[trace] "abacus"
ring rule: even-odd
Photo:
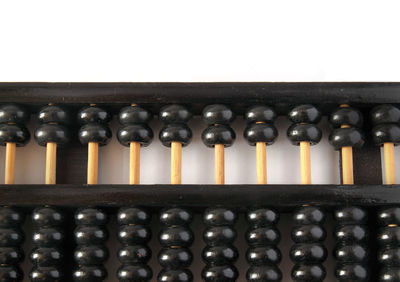
[[[325,281],[330,273],[339,281],[400,281],[400,191],[396,183],[394,146],[400,143],[400,83],[0,83],[0,144],[6,146],[4,184],[0,188],[0,281],[235,281]],[[318,146],[322,134],[319,122],[324,115],[331,124],[329,142],[340,155],[341,185],[311,184],[310,146]],[[277,138],[288,138],[300,151],[292,160],[301,162],[301,184],[286,185],[268,184],[266,155]],[[129,148],[129,185],[98,184],[99,149],[116,136],[121,145]],[[257,184],[234,185],[225,183],[224,152],[232,149],[236,138],[244,138],[257,152],[246,161],[257,163]],[[215,157],[213,168],[199,173],[215,174],[215,185],[182,184],[182,166],[191,166],[183,161],[184,147],[189,146],[194,134],[200,134],[204,144]],[[162,144],[170,149],[171,184],[140,185],[140,150],[151,150],[152,141],[157,134]],[[19,148],[30,141],[46,148],[46,167],[42,185],[15,184],[15,158]],[[280,251],[281,235],[277,222],[284,213],[292,216],[291,239],[284,243],[291,246],[288,254]],[[332,217],[334,247],[332,253],[327,249],[326,217]],[[291,124],[285,133],[278,132],[274,124],[277,116],[287,116]],[[192,271],[194,254],[193,247],[202,244],[200,273]],[[204,121],[203,132],[193,132],[187,123],[197,115]],[[235,118],[243,118],[247,124],[244,132],[235,132],[232,124]],[[118,271],[111,272],[105,264],[110,257],[117,257]],[[285,256],[292,261],[291,272],[283,272],[280,265]],[[236,245],[239,230],[245,230],[246,247]],[[155,133],[149,124],[156,116],[163,128]],[[113,135],[109,125],[114,115],[121,126]],[[246,257],[246,269],[238,269],[236,264],[239,257]],[[26,126],[30,118],[37,121],[37,126],[30,133]],[[196,215],[202,218],[201,231],[192,225]],[[150,238],[157,238],[158,249],[150,248]],[[24,238],[32,238],[29,250],[23,247]],[[114,235],[119,242],[110,247],[107,241]],[[331,256],[335,266],[327,268],[324,262]],[[157,258],[157,270],[149,264],[151,258]],[[22,271],[23,259],[30,269]],[[27,221],[32,228],[24,227]]]

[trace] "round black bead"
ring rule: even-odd
[[[118,120],[119,118],[119,123],[123,125],[136,124],[145,124],[151,121],[153,117],[153,116],[151,112],[145,109],[138,106],[128,106],[123,108],[122,108],[119,113]]]
[[[46,267],[37,267],[32,270],[30,274],[30,278],[31,282],[48,282],[61,281],[63,278],[63,274],[58,268],[50,266]]]
[[[0,106],[0,124],[12,123],[19,124],[26,124],[29,120],[30,116],[28,111],[23,107],[19,105],[11,104],[7,105],[4,105]]]
[[[217,245],[232,244],[235,240],[237,236],[237,235],[236,231],[232,228],[228,226],[214,226],[216,227],[212,227],[206,228],[203,234],[203,239],[206,243],[207,244],[213,246]]]
[[[124,146],[125,146],[129,147],[131,142],[138,142],[144,147],[148,146],[151,143],[154,136],[153,132],[150,127],[145,124],[130,124],[132,125],[127,125],[119,129],[117,135],[118,141]]]
[[[347,125],[351,127],[361,128],[363,123],[363,116],[361,112],[356,109],[349,107],[342,107],[337,109],[330,115],[329,120],[330,124],[335,128],[339,128],[343,125]]]
[[[253,247],[248,249],[246,253],[246,258],[248,262],[252,265],[264,265],[279,264],[281,260],[281,254],[279,250],[279,249],[274,246],[270,245],[265,245],[267,246]]]
[[[278,132],[276,128],[272,124],[262,123],[253,123],[248,125],[245,129],[244,133],[244,137],[251,146],[255,146],[257,142],[263,142],[269,145],[273,144],[278,136]]]
[[[228,282],[232,282],[236,281],[239,275],[239,274],[236,268],[232,265],[212,266],[210,265],[203,269],[202,274],[202,279],[207,282],[217,282],[221,281]]]
[[[211,226],[216,226],[231,225],[235,224],[235,223],[237,219],[237,215],[232,210],[224,208],[210,208],[205,211],[203,220],[206,225]]]
[[[143,244],[148,242],[151,238],[151,232],[149,228],[149,227],[141,225],[124,225],[122,226],[121,226],[118,233],[118,237],[119,241],[123,244],[129,245],[136,244]]]
[[[335,247],[334,254],[335,258],[339,261],[348,262],[364,262],[368,260],[368,252],[365,246],[357,244],[345,245],[347,244],[340,244]]]
[[[315,145],[320,142],[320,141],[322,137],[322,132],[316,125],[312,124],[293,124],[288,128],[287,135],[288,139],[290,140],[292,144],[298,146],[302,141],[309,142],[310,142],[311,145]]]
[[[35,131],[34,137],[37,143],[41,146],[46,146],[47,143],[52,142],[57,143],[57,145],[63,146],[70,142],[70,136],[69,131],[65,126],[54,124],[41,124]]]
[[[247,109],[247,110],[244,115],[244,119],[245,119],[247,123],[253,123],[258,122],[271,123],[275,121],[277,117],[277,114],[271,107],[263,105],[259,105],[257,106],[253,106]]]
[[[297,264],[293,267],[291,275],[293,280],[295,281],[308,282],[321,282],[325,279],[326,275],[326,273],[325,269],[322,265],[318,264]]]
[[[163,145],[169,147],[171,146],[171,142],[178,142],[182,144],[182,146],[186,146],[191,142],[192,136],[192,132],[189,127],[185,124],[181,124],[175,123],[177,124],[168,124],[162,128],[159,134],[159,138]]]
[[[293,245],[290,251],[290,256],[292,260],[296,263],[316,263],[325,261],[325,260],[327,256],[327,251],[325,247],[321,244],[316,243],[312,243],[310,244],[297,244]]]
[[[380,229],[378,233],[378,243],[381,245],[389,245],[396,246],[400,245],[400,227],[396,226],[394,227],[388,227]]]
[[[335,269],[335,276],[338,280],[340,282],[349,282],[347,281],[357,282],[370,281],[369,278],[368,270],[364,265],[358,264],[339,264]],[[383,281],[387,281],[385,280],[380,280]]]
[[[78,114],[78,122],[82,125],[92,123],[105,124],[111,121],[111,116],[108,112],[101,108],[94,106],[90,106],[80,110]]]
[[[341,149],[343,147],[349,147],[360,148],[364,145],[365,139],[363,134],[359,129],[355,128],[338,128],[333,130],[329,136],[329,143],[337,150]]]
[[[300,226],[296,226],[292,229],[291,236],[292,240],[297,243],[304,243],[321,242],[325,240],[326,238],[326,232],[325,230],[322,226],[318,225],[298,225]]]
[[[396,282],[400,281],[400,267],[384,267],[383,269],[382,267],[379,277],[379,281],[390,282]]]
[[[378,255],[378,261],[383,264],[389,266],[399,266],[400,268],[400,249],[399,247],[395,247],[393,248],[384,248],[379,250]]]
[[[400,142],[400,127],[396,124],[380,124],[372,128],[372,138],[375,145],[380,146],[387,142],[393,143],[397,146]]]
[[[168,105],[161,108],[159,115],[159,119],[163,122],[167,124],[176,124],[174,123],[182,124],[186,123],[191,119],[192,115],[192,114],[185,106],[181,105],[174,104],[172,105]]]
[[[296,224],[299,225],[320,224],[324,223],[325,217],[325,212],[321,209],[317,207],[313,206],[307,206],[305,207],[299,208],[295,213],[293,218]]]
[[[122,225],[134,224],[138,224],[145,225],[149,224],[151,219],[151,213],[150,213],[144,209],[135,207],[124,207],[126,208],[121,208],[118,213],[117,220],[118,218],[118,223]]]
[[[80,128],[79,133],[79,139],[82,144],[86,144],[90,142],[93,142],[98,143],[102,146],[108,144],[112,136],[111,130],[106,126],[102,124],[100,124],[91,123],[85,125]]]
[[[108,238],[108,233],[106,229],[102,226],[96,226],[94,225],[92,226],[79,225],[75,228],[74,233],[75,239],[77,244],[84,245],[101,244],[105,243]]]
[[[75,223],[78,225],[106,225],[108,221],[108,219],[106,213],[105,213],[100,210],[93,208],[83,208],[78,210],[75,214]]]
[[[68,125],[72,122],[70,114],[65,110],[61,107],[52,105],[53,106],[48,106],[44,107],[39,111],[38,116],[38,121],[43,124],[52,123]]]
[[[218,104],[214,104],[212,105],[206,106],[203,110],[202,114],[202,118],[204,122],[208,125],[228,125],[234,121],[235,117],[235,115],[232,110],[228,107],[224,105]]]
[[[162,270],[159,274],[157,278],[157,281],[162,282],[192,282],[193,280],[193,275],[190,270],[186,269],[180,269],[178,270]]]
[[[374,107],[370,113],[370,117],[373,124],[375,125],[380,124],[395,123],[399,123],[400,121],[400,109],[392,105],[387,104]]]
[[[0,247],[0,265],[8,265],[17,264],[23,260],[24,258],[24,254],[23,250],[18,247]]]
[[[103,266],[99,265],[86,265],[79,267],[79,269],[75,270],[73,274],[73,280],[77,282],[88,282],[86,281],[95,282],[102,282],[107,276],[107,272],[105,268]]]
[[[105,262],[108,258],[109,255],[106,247],[98,245],[94,245],[88,246],[82,245],[77,247],[74,253],[74,257],[77,264],[88,265],[100,265]]]
[[[52,247],[40,247],[33,249],[30,255],[30,259],[33,264],[41,266],[53,266],[62,263],[64,257],[62,253],[59,249]]]
[[[150,259],[152,255],[151,249],[148,247],[144,245],[131,245],[127,246],[124,246],[118,250],[118,259],[119,259],[121,263],[125,264],[142,263],[147,263]]]
[[[175,247],[179,246],[180,247],[188,247],[193,243],[194,237],[192,231],[188,228],[181,226],[177,226],[175,227],[170,227],[162,229],[159,234],[159,241],[163,247],[170,247],[172,246]]]
[[[10,282],[21,281],[23,280],[23,271],[17,266],[0,266],[0,281]]]
[[[208,147],[214,147],[215,144],[221,144],[225,146],[226,147],[230,147],[234,142],[236,137],[235,133],[232,128],[226,125],[221,125],[217,124],[219,125],[214,125],[210,126],[204,130],[201,137],[204,144]]]
[[[247,271],[246,276],[248,282],[262,282],[266,281],[271,282],[278,282],[282,280],[282,274],[278,267],[274,266],[266,265],[262,266],[253,266]]]
[[[12,208],[8,207],[0,207],[0,227],[9,227],[13,226],[17,227],[21,225],[23,223],[24,219],[24,215],[20,212],[17,211]]]
[[[366,228],[362,225],[339,225],[339,226],[335,228],[334,235],[335,239],[344,242],[361,242],[365,241],[368,237],[368,232]]]
[[[341,224],[357,224],[366,223],[368,215],[366,211],[365,210],[358,207],[352,206],[350,207],[346,207],[335,210],[334,215],[335,221],[336,221]],[[400,208],[399,210],[399,218],[400,216]]]
[[[50,247],[61,244],[65,236],[64,232],[57,228],[39,228],[34,232],[32,237],[33,239],[33,244],[39,246],[43,246]]]
[[[274,227],[269,226],[271,227],[266,227],[251,229],[247,231],[246,236],[247,243],[252,246],[260,246],[273,244],[274,245],[279,243],[280,239],[280,234],[278,230]]]
[[[320,111],[315,107],[312,105],[301,105],[294,108],[288,113],[288,119],[294,123],[305,123],[314,124],[318,123],[321,119],[322,116]]]
[[[188,225],[192,220],[193,218],[192,212],[191,214],[188,210],[181,208],[171,208],[169,209],[163,210],[160,215],[160,222],[165,225],[170,226]]]
[[[0,228],[0,247],[18,246],[23,243],[24,239],[24,235],[22,231],[18,228],[14,227],[16,228]]]
[[[202,256],[203,260],[207,263],[211,263],[217,265],[227,264],[234,263],[238,258],[239,254],[237,249],[233,246],[229,244],[225,245],[215,246],[208,246],[203,249]]]
[[[48,207],[44,207],[42,208],[37,208],[33,211],[32,216],[32,220],[36,226],[59,226],[63,224],[64,222],[64,217],[62,213],[61,213],[57,210],[53,208]]]
[[[186,268],[190,266],[193,260],[193,256],[190,250],[186,248],[162,248],[158,255],[158,261],[160,265],[164,268],[169,269],[181,269]]]
[[[279,214],[274,211],[270,209],[262,208],[258,208],[260,209],[255,209],[248,212],[246,216],[247,216],[247,221],[254,227],[261,227],[265,226],[274,225],[279,221]]]
[[[30,134],[28,130],[23,126],[21,126],[17,124],[1,124],[0,127],[0,145],[5,146],[7,142],[8,143],[16,143],[16,146],[20,147],[25,145],[29,142],[30,138]]]
[[[392,224],[400,225],[400,207],[389,207],[387,208],[381,209],[378,213],[378,223],[382,226],[386,226]]]
[[[117,276],[119,282],[133,282],[131,281],[145,282],[150,281],[153,275],[151,268],[144,264],[137,264],[133,265],[123,265],[118,269]]]

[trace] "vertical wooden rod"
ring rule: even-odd
[[[352,147],[343,147],[341,148],[342,166],[342,183],[346,185],[353,185],[354,183],[353,168],[353,158]]]
[[[130,142],[130,163],[129,178],[129,182],[131,185],[140,183],[140,143],[138,142]]]
[[[98,182],[98,143],[93,142],[89,142],[88,145],[88,157],[87,178],[87,184],[97,184]]]
[[[182,144],[178,142],[171,142],[171,184],[181,184],[181,173],[182,153]]]
[[[57,147],[57,143],[52,142],[48,142],[46,148],[46,165],[45,180],[45,184],[56,184],[56,161]]]
[[[392,143],[384,143],[383,148],[384,146],[384,156],[385,170],[385,174],[386,184],[388,185],[392,185],[396,183],[395,167],[394,152],[394,144]]]
[[[266,154],[266,143],[262,142],[257,142],[256,145],[256,150],[257,170],[257,178],[258,184],[267,184],[267,173]]]
[[[6,143],[6,149],[5,178],[5,184],[14,184],[15,182],[15,163],[16,147],[16,143]]]
[[[220,185],[225,183],[224,170],[224,145],[220,144],[215,144],[215,184],[219,184]]]
[[[301,184],[311,184],[311,172],[310,153],[310,143],[308,142],[304,141],[300,142],[300,155],[301,175]]]

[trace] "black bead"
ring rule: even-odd
[[[373,124],[375,125],[380,124],[395,123],[399,123],[400,121],[400,109],[392,105],[387,104],[374,107],[370,113],[370,117]]]
[[[185,124],[181,124],[175,123],[177,124],[168,124],[162,128],[159,134],[159,138],[163,145],[169,147],[171,146],[171,142],[178,142],[182,144],[182,146],[186,146],[191,142],[192,136],[192,132],[189,127]]]
[[[169,269],[174,269],[176,270],[186,268],[190,266],[193,260],[193,256],[190,250],[186,248],[162,248],[159,253],[158,256],[158,261],[160,265],[164,268]]]
[[[272,245],[265,245],[267,246],[253,247],[248,249],[246,253],[246,258],[249,264],[254,265],[268,265],[279,264],[281,261],[281,253],[278,248]]]
[[[244,137],[251,146],[255,146],[257,142],[263,142],[269,145],[273,144],[278,136],[278,132],[276,128],[272,124],[262,123],[253,123],[248,125],[245,129],[244,133]]]
[[[83,208],[78,210],[75,214],[75,223],[78,225],[106,225],[108,221],[107,214],[98,209],[92,208]]]
[[[127,246],[124,246],[118,250],[118,259],[119,259],[121,263],[125,264],[142,263],[147,263],[150,259],[152,255],[151,249],[148,247],[144,245],[131,245]]]
[[[294,123],[307,123],[314,124],[318,123],[321,119],[322,116],[320,111],[315,107],[312,105],[301,105],[294,108],[288,113],[288,119]]]
[[[396,226],[394,227],[389,227],[381,228],[378,233],[378,243],[381,245],[389,245],[396,246],[400,245],[400,227]]]
[[[232,210],[224,208],[210,208],[205,211],[203,220],[206,225],[213,226],[234,225],[237,219],[237,215]]]
[[[162,270],[159,274],[157,278],[157,281],[162,282],[192,282],[193,280],[193,275],[190,270],[186,269],[180,269],[178,270]]]
[[[93,225],[93,226],[78,225],[74,231],[75,240],[77,244],[84,245],[100,244],[104,244],[107,240],[108,238],[108,233],[106,229],[102,226],[97,226]]]
[[[13,226],[17,227],[19,226],[23,223],[24,219],[24,215],[20,212],[15,210],[15,209],[8,207],[0,207],[0,227],[9,227]]]
[[[365,265],[359,264],[339,264],[335,269],[335,276],[338,280],[340,282],[350,282],[348,281],[357,282],[370,281],[369,278],[368,270]]]
[[[248,282],[266,282],[264,281],[273,282],[278,282],[282,280],[282,274],[278,267],[274,266],[266,265],[262,266],[253,266],[248,270],[246,274],[246,278]]]
[[[326,238],[326,232],[325,230],[322,226],[318,225],[298,225],[300,226],[296,226],[292,229],[291,236],[292,240],[297,243],[304,243],[321,242],[325,240]]]
[[[87,124],[81,127],[78,134],[79,135],[79,139],[82,144],[86,144],[90,142],[100,143],[98,144],[101,146],[108,144],[112,136],[111,130],[106,126],[101,124],[100,124],[90,123],[92,124]]]
[[[135,265],[122,265],[118,270],[117,275],[118,281],[123,282],[145,282],[150,281],[153,275],[151,268],[144,264],[137,264]]]
[[[396,144],[397,146],[400,142],[400,127],[396,124],[380,124],[373,127],[372,132],[372,139],[375,145],[380,146],[387,142]]]
[[[21,229],[15,227],[13,228],[0,228],[0,247],[18,246],[22,244],[24,240],[24,235]]]
[[[390,282],[396,282],[400,281],[400,267],[384,267],[383,269],[382,267],[379,277],[379,281]]]
[[[24,277],[22,270],[17,266],[0,266],[0,281],[9,282],[23,281],[23,275]]]
[[[214,227],[210,227],[205,229],[203,235],[203,239],[206,243],[207,244],[213,246],[217,245],[232,244],[235,240],[237,236],[236,230],[228,226],[216,226]]]
[[[62,252],[58,249],[53,247],[38,247],[33,249],[30,255],[30,259],[31,261],[34,265],[43,266],[54,266],[59,264],[63,262],[64,257]]]
[[[117,220],[118,218],[118,223],[122,225],[133,224],[137,224],[146,225],[150,223],[151,217],[151,213],[150,213],[144,209],[135,207],[124,207],[126,208],[121,208],[118,213]]]
[[[28,111],[22,106],[13,104],[8,104],[10,105],[4,105],[0,106],[0,124],[12,123],[19,124],[25,124],[29,121],[30,115]]]
[[[62,281],[64,275],[63,274],[58,268],[50,266],[46,267],[36,267],[32,270],[30,274],[30,278],[31,282],[47,282]]]
[[[94,106],[90,106],[80,110],[78,114],[78,122],[82,125],[92,123],[105,124],[111,121],[111,116],[108,112],[101,108]]]
[[[290,251],[290,256],[292,260],[296,263],[321,263],[326,260],[327,255],[327,251],[325,247],[321,244],[315,243],[300,243],[302,244],[297,244],[293,245]]]
[[[335,239],[344,242],[362,242],[368,239],[368,232],[364,225],[342,225],[335,228],[334,235]]]
[[[203,122],[207,124],[208,125],[228,125],[234,121],[235,117],[235,115],[232,110],[228,107],[224,105],[218,104],[214,104],[212,105],[207,106],[203,109],[202,116]]]
[[[168,105],[161,108],[159,115],[159,119],[163,122],[167,124],[176,124],[174,123],[182,124],[186,123],[191,119],[192,115],[192,114],[185,106],[181,105],[174,104],[172,105]]]
[[[132,125],[127,125],[119,129],[117,135],[118,141],[124,146],[125,146],[129,147],[131,142],[137,142],[141,144],[141,146],[145,147],[149,145],[151,143],[154,136],[153,132],[150,127],[145,124],[130,124]]]
[[[57,228],[40,228],[35,231],[34,232],[32,237],[33,239],[33,244],[39,246],[43,246],[50,247],[55,246],[61,244],[65,236],[64,232]]]
[[[364,144],[365,140],[364,135],[359,129],[355,128],[338,128],[333,130],[329,136],[329,143],[333,146],[335,150],[339,150],[343,147],[348,147],[361,148]]]
[[[361,128],[363,123],[363,116],[361,112],[356,109],[349,107],[342,107],[337,109],[330,115],[329,120],[330,124],[335,128],[339,128],[343,125],[347,125],[351,127]]]
[[[39,111],[38,116],[38,121],[43,124],[52,123],[67,125],[71,123],[72,121],[71,117],[69,113],[69,112],[58,106],[57,106],[51,105],[53,106],[48,106],[44,107]]]
[[[192,231],[188,228],[181,226],[177,226],[175,227],[170,227],[162,229],[160,233],[159,234],[159,238],[160,244],[164,247],[172,247],[170,246],[177,247],[188,247],[193,243],[194,237]]]
[[[173,226],[186,225],[192,222],[193,216],[188,210],[181,208],[168,208],[170,209],[163,210],[160,215],[160,222],[165,225],[169,226]]]
[[[297,282],[297,281],[306,282],[321,282],[325,279],[326,275],[326,272],[324,267],[320,264],[297,264],[293,267],[291,275],[293,280]]]
[[[0,145],[5,146],[7,142],[8,143],[16,143],[16,146],[20,147],[25,145],[29,142],[30,138],[30,134],[28,130],[23,126],[16,124],[1,124],[0,127]]]
[[[271,123],[275,121],[277,117],[277,113],[271,107],[263,105],[256,105],[258,106],[253,106],[247,109],[247,110],[244,115],[244,119],[245,119],[247,123],[253,123],[258,122]]]
[[[105,262],[108,258],[109,255],[106,247],[99,245],[91,245],[89,246],[83,245],[77,247],[74,253],[74,257],[77,264],[81,265],[100,265]]]
[[[24,258],[24,254],[23,250],[19,247],[0,247],[0,265],[8,265],[17,264],[23,260]]]
[[[384,208],[378,211],[378,221],[379,225],[384,226],[390,225],[391,224],[400,225],[400,207],[387,207],[389,208]]]
[[[359,207],[352,206],[350,207],[346,207],[335,210],[334,215],[334,219],[340,224],[359,224],[366,223],[367,221],[368,214],[367,213],[364,209],[359,208]],[[400,215],[400,208],[399,210],[399,217]]]
[[[119,113],[118,120],[119,118],[119,123],[123,125],[136,124],[145,124],[151,121],[153,117],[153,116],[151,112],[145,109],[138,106],[128,106],[123,108],[122,108]]]
[[[335,258],[339,261],[346,262],[346,263],[353,262],[351,263],[358,262],[364,262],[368,260],[368,253],[367,249],[364,245],[356,244],[347,245],[345,244],[339,244],[335,247],[334,254]]]
[[[260,227],[274,225],[278,223],[279,219],[279,214],[276,212],[270,209],[262,208],[251,210],[247,213],[246,217],[248,222],[254,227]]]
[[[289,140],[290,140],[292,144],[298,146],[302,141],[309,142],[310,142],[311,145],[315,145],[320,142],[320,141],[322,137],[322,132],[316,125],[312,124],[293,124],[288,128],[287,132],[287,136]]]
[[[32,220],[36,226],[61,226],[64,222],[64,218],[63,214],[59,212],[59,211],[53,208],[47,207],[43,207],[41,208],[37,208],[33,211],[32,216]]]
[[[233,265],[229,265],[215,266],[209,265],[204,268],[202,272],[202,279],[207,282],[232,282],[236,281],[239,275],[239,274],[237,270]]]
[[[391,248],[384,248],[379,250],[378,255],[378,261],[383,264],[387,266],[399,266],[400,268],[400,247],[395,247]]]
[[[324,222],[325,218],[325,212],[321,209],[317,207],[313,206],[308,206],[300,208],[295,212],[293,219],[297,225],[318,224],[322,224]]]
[[[52,142],[57,143],[57,145],[63,146],[69,143],[71,138],[70,137],[69,129],[64,126],[55,124],[41,124],[35,131],[34,137],[37,143],[41,146],[46,146],[48,142]]]
[[[118,236],[118,240],[123,244],[129,245],[130,244],[144,244],[148,242],[151,238],[151,231],[149,227],[148,226],[138,225],[124,225],[119,228]]]
[[[212,125],[205,129],[201,135],[203,143],[208,147],[215,147],[213,146],[217,144],[221,144],[226,147],[230,147],[234,142],[236,137],[235,133],[231,127],[224,125]]]
[[[278,230],[274,227],[263,227],[261,228],[257,228],[248,230],[246,234],[246,239],[248,244],[252,246],[260,246],[273,244],[274,245],[279,243],[280,239],[280,234]]]
[[[233,245],[227,244],[228,245],[212,246],[208,246],[204,248],[202,252],[202,256],[203,260],[207,263],[211,263],[216,265],[229,264],[233,263],[237,260],[239,255],[238,251]]]
[[[102,266],[98,265],[84,265],[75,270],[73,274],[73,280],[77,282],[89,282],[87,281],[94,282],[102,282],[107,277],[107,273],[106,269]]]

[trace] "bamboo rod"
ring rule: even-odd
[[[384,146],[384,154],[385,172],[386,185],[391,185],[396,183],[395,167],[394,152],[394,144],[392,143],[384,143],[383,148]]]
[[[341,148],[342,166],[342,183],[346,185],[352,185],[354,184],[353,165],[353,158],[352,147],[343,147]]]
[[[300,142],[300,155],[301,175],[301,184],[311,184],[311,173],[310,154],[310,143],[308,142],[304,141]]]
[[[171,184],[181,184],[181,173],[182,153],[182,144],[178,142],[171,142]]]
[[[5,171],[5,184],[14,184],[15,182],[15,163],[16,147],[16,143],[6,143],[6,152]]]
[[[129,182],[131,185],[140,183],[140,143],[138,142],[130,142],[130,163],[129,178]]]
[[[224,145],[222,144],[215,144],[215,184],[223,184],[225,183],[224,170]]]
[[[256,145],[256,149],[257,169],[257,178],[258,184],[267,184],[267,173],[266,154],[266,143],[262,142],[257,142]]]
[[[57,143],[52,142],[48,142],[46,148],[46,165],[45,180],[45,184],[56,184],[56,161],[57,147]]]
[[[98,182],[98,147],[99,147],[98,143],[93,142],[89,142],[88,145],[88,156],[87,177],[87,184],[97,184]]]

